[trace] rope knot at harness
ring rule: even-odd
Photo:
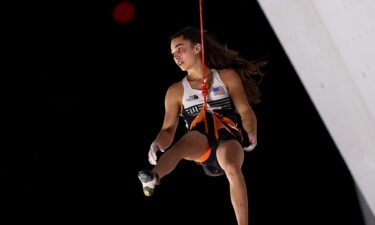
[[[205,99],[208,95],[208,88],[207,79],[204,79],[201,85],[202,90],[202,94]]]

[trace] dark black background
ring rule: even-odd
[[[162,123],[164,108],[164,94],[169,85],[181,79],[184,75],[173,62],[170,52],[169,37],[175,32],[187,25],[199,26],[199,1],[130,1],[135,7],[135,18],[128,24],[116,24],[112,17],[112,10],[119,1],[97,2],[40,2],[18,3],[11,7],[10,27],[11,51],[8,58],[15,64],[10,73],[16,80],[16,87],[10,96],[10,125],[6,138],[11,144],[4,147],[1,159],[1,201],[6,209],[5,214],[14,221],[25,219],[30,222],[46,223],[67,222],[117,224],[236,224],[230,201],[228,184],[225,177],[214,178],[205,176],[201,168],[190,162],[182,161],[173,173],[164,178],[153,196],[148,198],[143,195],[137,176],[138,169],[151,168],[147,160],[147,152]],[[248,185],[250,224],[338,224],[359,225],[363,224],[351,175],[265,16],[255,1],[209,1],[203,1],[204,27],[220,41],[250,60],[267,55],[269,63],[264,70],[267,74],[261,85],[263,97],[262,103],[253,107],[258,119],[258,145],[255,151],[246,154],[243,170]],[[182,125],[178,131],[176,139],[185,131]]]

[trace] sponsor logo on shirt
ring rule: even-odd
[[[192,95],[190,96],[185,100],[188,101],[192,101],[200,98],[196,95]]]

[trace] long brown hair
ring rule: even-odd
[[[239,56],[238,52],[227,48],[227,47],[222,45],[216,40],[208,34],[206,32],[204,35],[205,61],[206,66],[210,68],[219,69],[223,69],[232,68],[240,75],[248,100],[250,104],[255,104],[260,103],[261,99],[261,94],[259,88],[259,84],[265,74],[260,70],[262,66],[266,65],[268,61],[264,59],[259,59],[252,61],[246,59]],[[201,34],[199,29],[192,27],[186,27],[173,35],[170,40],[173,40],[174,38],[181,37],[186,40],[190,40],[193,44],[197,44],[201,42]]]

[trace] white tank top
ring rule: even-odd
[[[234,110],[233,104],[228,91],[221,79],[219,74],[217,70],[213,69],[213,83],[211,87],[208,91],[207,102],[209,106],[214,108],[218,107],[224,110]],[[190,125],[191,120],[192,118],[187,119],[186,117],[195,117],[200,111],[203,105],[204,101],[202,94],[202,91],[197,89],[193,89],[190,85],[186,77],[184,77],[182,81],[183,86],[184,90],[182,102],[184,112],[182,112],[186,122]]]

